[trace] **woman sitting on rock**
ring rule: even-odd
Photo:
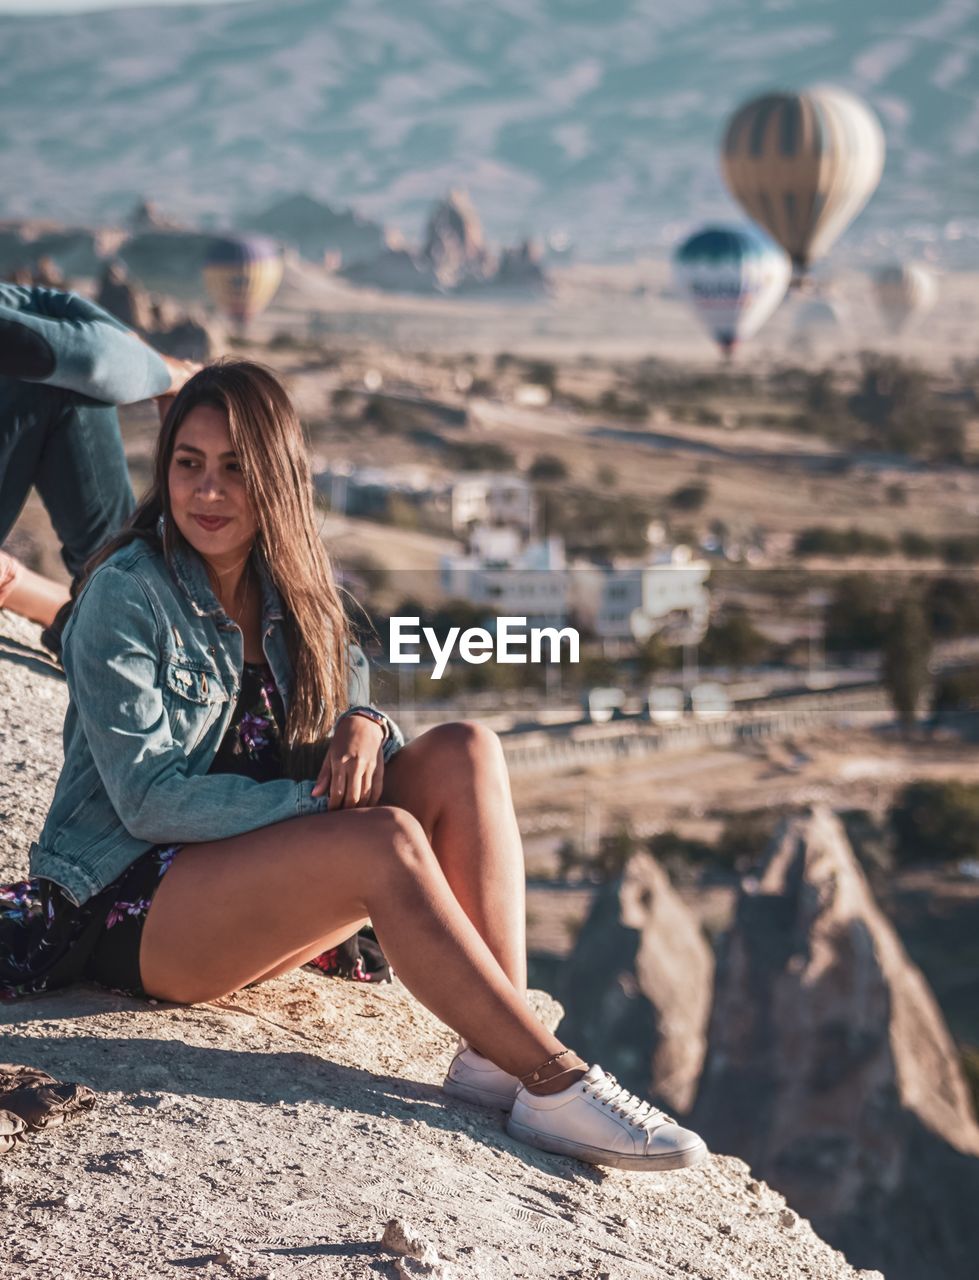
[[[508,1130],[518,1140],[595,1163],[645,1171],[690,1166],[706,1154],[702,1141],[577,1057],[536,1019],[525,1000],[524,877],[521,847],[502,751],[495,735],[475,723],[445,723],[406,745],[395,723],[369,704],[367,660],[350,640],[343,607],[317,532],[303,432],[287,395],[271,373],[249,362],[231,361],[206,368],[187,383],[169,409],[160,435],[152,487],[88,574],[64,633],[63,658],[70,696],[65,729],[65,765],[30,867],[43,891],[43,939],[20,991],[79,976],[139,995],[184,1004],[211,1000],[307,963],[370,921],[404,985],[464,1039],[443,1084],[455,1097],[511,1111]]]

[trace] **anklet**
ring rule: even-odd
[[[570,1048],[566,1048],[549,1058],[532,1072],[527,1073],[519,1078],[522,1085],[527,1082],[532,1083],[536,1083],[540,1082],[540,1072],[563,1056],[574,1052]]]
[[[549,1076],[544,1080],[538,1083],[551,1083],[563,1075],[578,1072],[584,1074],[585,1068],[573,1068],[568,1068],[551,1076]],[[530,1088],[527,1084],[524,1088]],[[531,1084],[536,1082],[530,1081]]]

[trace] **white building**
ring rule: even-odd
[[[528,626],[565,626],[568,620],[569,577],[563,543],[559,537],[525,543],[516,528],[479,526],[473,530],[468,554],[444,556],[441,562],[441,587],[446,596],[486,607],[487,612],[495,616],[526,617]]]
[[[511,526],[529,537],[534,530],[536,517],[536,501],[533,486],[521,476],[505,473],[474,473],[457,477],[451,487],[451,514],[453,530],[459,532],[468,530],[478,525]]]
[[[673,643],[689,643],[702,638],[709,620],[709,593],[705,585],[710,573],[708,561],[693,556],[689,548],[679,546],[661,551],[649,564],[576,568],[573,574],[572,603],[582,620],[590,626],[601,639],[613,641],[643,641],[658,632]]]

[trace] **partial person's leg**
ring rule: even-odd
[[[227,840],[183,847],[156,891],[143,930],[140,959],[143,986],[150,995],[186,1004],[223,996],[261,978],[298,955],[319,952],[347,937],[369,916],[400,979],[423,1004],[499,1066],[513,1075],[526,1074],[564,1047],[535,1017],[520,993],[516,991],[457,901],[418,822],[403,810],[385,806],[298,819]]]
[[[50,626],[59,610],[71,598],[67,587],[32,571],[0,548],[0,606],[43,626]]]
[[[0,427],[0,544],[4,541],[16,522],[39,471],[47,430],[59,412],[65,394],[58,389],[25,384],[12,404],[7,406]],[[45,626],[49,626],[68,597],[68,588],[29,570],[7,555],[0,566],[0,605]]]
[[[47,423],[33,479],[62,545],[62,558],[73,578],[78,576],[86,562],[125,521],[135,506],[116,408],[63,391],[59,405]]]
[[[525,872],[521,839],[514,810],[505,760],[498,736],[478,723],[464,721],[442,725],[425,732],[391,758],[386,767],[382,801],[413,813],[423,827],[453,893],[518,992],[527,990]]]
[[[6,539],[21,512],[37,473],[47,427],[61,400],[62,392],[52,388],[22,384],[12,404],[6,405],[0,423],[0,545]]]

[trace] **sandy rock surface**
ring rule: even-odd
[[[715,1280],[855,1277],[857,1273],[737,1159],[715,1157],[699,1170],[650,1175],[600,1171],[521,1146],[505,1135],[500,1115],[451,1101],[438,1089],[454,1038],[398,984],[373,989],[300,971],[210,1006],[155,1006],[85,987],[0,1007],[0,1059],[36,1064],[62,1079],[82,1080],[100,1093],[93,1116],[34,1140],[0,1162],[0,1235],[5,1242],[4,1280],[159,1280],[163,1277],[395,1277],[396,1257],[379,1243],[390,1218],[407,1220],[459,1277],[648,1280],[679,1276]],[[541,1010],[556,1022],[560,1010],[546,997],[537,996]]]
[[[151,1280],[224,1277],[230,1280],[421,1275],[426,1262],[393,1252],[380,1243],[390,1219],[398,1218],[436,1252],[442,1276],[499,1280],[534,1277],[550,1280],[664,1280],[669,1276],[709,1280],[848,1280],[878,1276],[856,1271],[738,1159],[714,1156],[700,1169],[649,1176],[599,1170],[523,1147],[506,1136],[500,1115],[450,1100],[439,1088],[455,1037],[396,984],[374,988],[299,971],[214,1004],[187,1008],[150,1004],[85,986],[0,1006],[0,1061],[27,1063],[96,1089],[100,1099],[93,1116],[34,1139],[0,1161],[0,1233],[3,1280]],[[60,762],[60,729],[66,691],[36,655],[36,631],[2,615],[0,627],[0,880],[24,875],[28,843],[40,827]],[[532,997],[548,1023],[556,1024],[561,1010],[549,996]]]

